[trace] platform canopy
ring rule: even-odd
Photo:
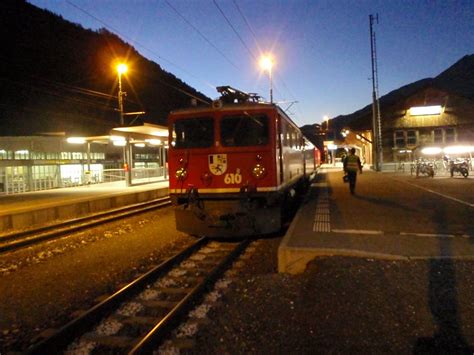
[[[110,132],[110,140],[114,141],[114,145],[117,139],[128,139],[129,142],[136,145],[144,145],[142,144],[157,146],[168,146],[168,129],[166,126],[162,126],[148,123],[143,123],[145,124],[134,126],[129,126],[119,127],[113,128]]]
[[[163,138],[168,136],[168,127],[164,126],[147,123],[142,124],[144,125],[135,126],[119,127],[111,129],[113,133],[123,132],[124,133],[129,133],[131,138],[134,134],[138,134],[146,136],[159,137]]]
[[[80,144],[81,143],[92,143],[107,144],[112,141],[116,145],[124,145],[127,140],[132,144],[145,144],[155,146],[168,146],[168,128],[164,126],[147,123],[142,124],[144,125],[120,127],[113,128],[109,133],[109,135],[83,137],[68,137],[67,140],[70,143]],[[123,144],[119,143],[123,141]]]

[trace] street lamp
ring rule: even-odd
[[[274,61],[272,56],[268,55],[263,55],[265,56],[262,56],[259,63],[262,70],[267,71],[268,71],[269,75],[270,87],[270,102],[273,103],[273,97],[272,78],[272,68],[274,64]]]
[[[123,101],[123,97],[125,93],[122,90],[122,79],[121,81],[122,74],[126,73],[128,69],[127,65],[123,63],[119,63],[116,68],[118,75],[118,101],[120,117],[120,126],[125,126],[124,120]],[[131,149],[128,136],[123,145],[123,155],[125,178],[126,186],[132,186],[131,176],[132,178],[131,171]]]
[[[120,116],[120,125],[124,127],[123,101],[123,98],[124,92],[122,92],[122,79],[121,81],[122,74],[126,73],[128,69],[127,65],[123,63],[121,63],[117,65],[118,79],[119,88],[118,97],[118,101]]]
[[[329,125],[329,118],[326,114],[324,117],[323,115],[323,119],[326,123],[326,131],[328,131]]]

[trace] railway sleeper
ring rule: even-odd
[[[147,301],[142,301],[142,304],[148,309],[146,310],[155,309],[160,309],[166,312],[175,307],[179,300],[175,301],[154,300],[151,300]]]
[[[100,354],[109,352],[110,350],[125,349],[131,348],[135,343],[137,338],[127,336],[107,335],[101,335],[92,332],[86,333],[82,336],[82,340],[93,342],[98,345],[94,348],[94,353]]]

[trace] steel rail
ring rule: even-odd
[[[158,346],[170,332],[181,320],[197,303],[201,301],[207,291],[210,290],[217,280],[221,277],[224,272],[232,263],[247,247],[250,241],[247,239],[237,245],[231,253],[223,260],[197,285],[146,335],[133,348],[128,354],[148,354],[158,347]]]
[[[25,354],[53,354],[62,352],[65,348],[79,336],[97,323],[101,319],[118,307],[124,300],[133,296],[143,289],[143,287],[170,270],[174,265],[178,264],[204,245],[208,243],[208,238],[201,238],[183,251],[165,261],[122,288],[118,291],[87,311],[77,318],[69,322],[50,336],[44,339],[26,351]]]
[[[171,205],[170,197],[167,197],[132,205],[95,214],[65,221],[52,225],[45,226],[34,229],[13,233],[6,235],[0,236],[0,253],[18,249],[62,236],[66,234],[75,232],[109,222],[156,209],[165,207]]]

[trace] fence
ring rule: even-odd
[[[85,171],[82,176],[68,177],[61,177],[59,173],[52,176],[48,176],[25,172],[21,174],[11,174],[4,170],[0,169],[0,194],[13,194],[52,189],[62,187],[70,187],[93,184],[121,181],[125,181],[125,173],[123,169],[105,169],[99,172],[89,172]],[[160,181],[168,179],[168,173],[166,167],[159,167],[155,168],[132,168],[132,183],[143,183]]]

